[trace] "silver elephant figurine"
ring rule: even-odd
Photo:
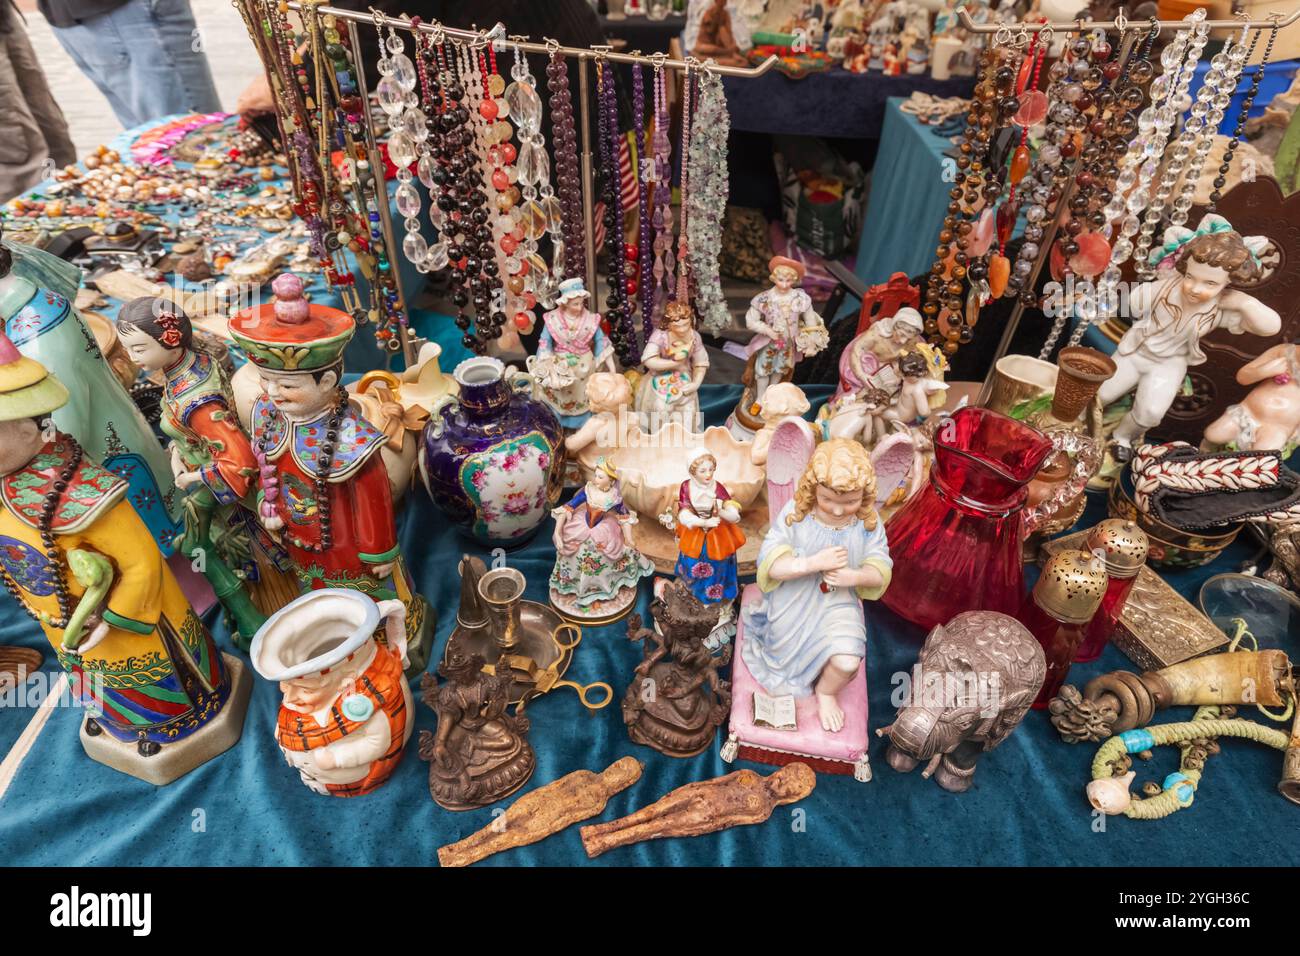
[[[1041,689],[1046,671],[1044,651],[1029,631],[1013,617],[995,611],[968,611],[929,632],[911,676],[910,690],[892,724],[876,732],[891,739],[886,758],[895,771],[909,772],[921,761],[928,761],[922,777],[933,777],[946,791],[963,792],[969,789],[979,755],[999,745],[1020,723]]]

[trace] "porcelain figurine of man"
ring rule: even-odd
[[[340,386],[343,350],[355,331],[355,322],[346,312],[301,301],[301,280],[287,273],[277,278],[272,287],[281,300],[242,311],[230,320],[230,333],[259,371],[264,393],[253,403],[251,437],[260,472],[259,511],[265,528],[279,535],[296,567],[303,590],[334,587],[360,590],[376,600],[397,599],[407,606],[406,626],[411,672],[417,673],[426,667],[433,629],[432,610],[414,589],[401,559],[388,475],[380,453],[386,435],[357,412]]]
[[[777,255],[769,261],[771,287],[754,298],[746,315],[746,326],[756,334],[746,350],[754,359],[753,403],[761,406],[768,385],[788,380],[800,358],[816,354],[828,346],[829,335],[820,316],[812,308],[811,298],[799,286],[806,272],[801,262]]]
[[[1206,362],[1199,340],[1220,327],[1234,334],[1275,335],[1281,328],[1280,314],[1259,300],[1230,286],[1250,281],[1260,271],[1251,240],[1244,239],[1221,217],[1211,213],[1202,219],[1195,232],[1176,226],[1166,231],[1164,247],[1152,256],[1175,260],[1174,271],[1138,286],[1130,296],[1130,308],[1136,320],[1120,341],[1114,357],[1117,370],[1098,392],[1104,406],[1135,390],[1133,405],[1112,434],[1115,458],[1120,462],[1130,459],[1133,446],[1149,428],[1159,425],[1178,395],[1188,367]]]

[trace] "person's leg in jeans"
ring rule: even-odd
[[[20,25],[14,24],[7,32],[0,32],[0,103],[4,103],[4,135],[0,136],[0,202],[24,192],[52,174],[54,165],[62,166],[75,161],[75,152],[62,114],[49,92],[25,32]]]
[[[129,128],[164,115],[191,112],[215,112],[221,107],[188,0],[132,0],[123,6],[72,27],[54,29],[57,40],[105,96],[122,126]]]

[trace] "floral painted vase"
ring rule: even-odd
[[[435,503],[461,531],[487,546],[513,547],[527,541],[550,514],[562,491],[562,426],[552,409],[529,396],[532,381],[490,357],[477,357],[461,362],[452,373],[461,390],[432,415],[424,430],[419,462],[422,479]]]

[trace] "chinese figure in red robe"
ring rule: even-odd
[[[408,655],[413,673],[425,669],[433,631],[432,610],[414,590],[399,551],[390,485],[380,452],[386,435],[359,414],[340,385],[343,350],[355,331],[355,321],[345,312],[301,300],[301,280],[286,273],[272,283],[278,301],[239,312],[230,322],[231,334],[259,370],[264,392],[253,405],[251,437],[259,468],[259,509],[264,527],[280,536],[297,570],[303,589],[348,588],[362,591],[376,600],[398,599],[407,606]]]

